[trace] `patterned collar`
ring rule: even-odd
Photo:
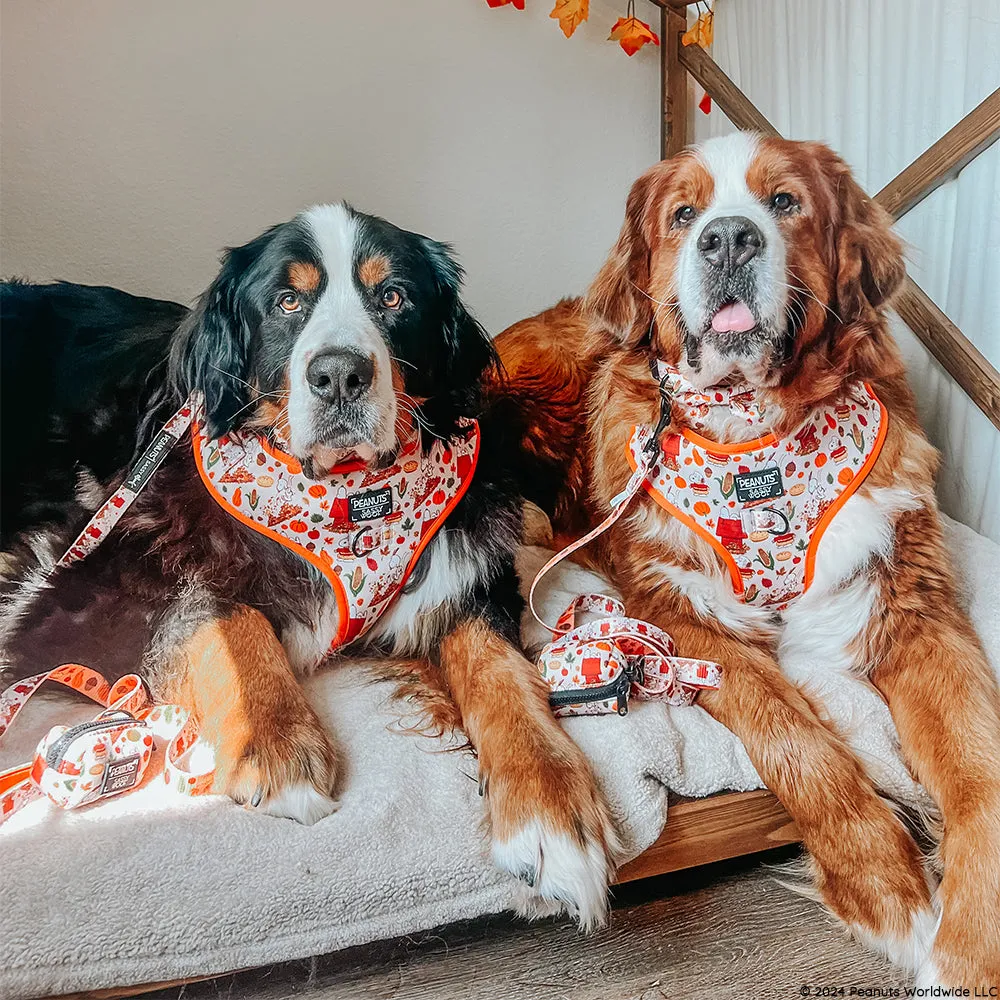
[[[693,386],[678,369],[657,358],[651,365],[651,371],[658,382],[666,381],[673,405],[680,413],[683,423],[693,429],[698,429],[704,426],[711,407],[725,407],[748,425],[764,432],[770,429],[766,416],[766,405],[758,397],[755,389],[747,382],[721,387],[713,387],[703,390]]]

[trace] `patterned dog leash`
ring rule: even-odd
[[[32,761],[0,772],[0,824],[33,799],[45,794],[61,808],[71,808],[131,789],[138,784],[151,758],[154,736],[167,741],[163,773],[165,783],[183,794],[200,794],[211,789],[214,769],[190,771],[181,760],[197,740],[197,722],[179,705],[155,705],[138,674],[124,675],[111,685],[103,675],[84,665],[69,663],[16,682],[0,695],[0,739],[25,703],[45,681],[58,682],[89,697],[105,708],[94,720],[70,727],[55,726],[40,743]],[[115,491],[95,513],[55,566],[65,568],[83,559],[103,542],[190,426],[201,395],[195,391],[167,421]]]
[[[536,574],[529,592],[529,606],[533,617],[556,637],[539,654],[538,665],[552,692],[550,699],[558,714],[588,714],[587,708],[559,711],[559,702],[569,705],[582,689],[572,687],[588,674],[602,683],[619,676],[631,678],[630,691],[637,698],[662,700],[671,705],[691,705],[700,690],[720,687],[722,670],[716,662],[676,656],[675,643],[669,634],[652,623],[628,617],[620,600],[601,594],[578,595],[553,626],[542,620],[534,606],[535,590],[544,576],[563,560],[609,529],[621,516],[642,487],[655,460],[661,434],[671,422],[671,399],[665,378],[659,381],[660,405],[659,420],[643,451],[643,458],[623,490],[611,500],[611,511],[601,523],[549,559]],[[597,613],[602,617],[582,625],[576,625],[577,612]],[[619,713],[627,702],[627,693],[618,702]],[[570,690],[560,690],[565,682]]]

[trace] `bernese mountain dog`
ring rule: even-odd
[[[2,336],[19,347],[9,378],[29,384],[43,338],[55,336],[62,352],[57,379],[75,401],[55,401],[63,423],[84,422],[82,431],[105,462],[122,460],[122,449],[106,454],[91,434],[101,425],[86,400],[118,392],[118,412],[145,407],[137,455],[172,414],[192,404],[194,422],[100,546],[66,567],[56,561],[97,504],[93,488],[105,469],[81,446],[73,458],[88,465],[77,524],[31,536],[31,553],[6,585],[0,624],[3,676],[7,681],[69,661],[84,663],[114,677],[139,667],[157,700],[182,704],[197,715],[202,739],[215,750],[215,789],[269,813],[312,824],[334,810],[338,763],[333,741],[299,687],[300,676],[345,654],[383,655],[409,692],[423,695],[437,721],[462,727],[478,757],[496,863],[532,886],[529,901],[568,907],[586,928],[603,920],[613,861],[614,829],[589,764],[549,711],[546,685],[518,648],[522,603],[512,561],[521,531],[522,505],[502,424],[482,412],[481,381],[498,364],[492,342],[459,298],[462,273],[448,246],[339,204],[314,207],[224,255],[220,273],[188,316],[175,306],[69,286],[7,288],[14,302]],[[36,462],[66,460],[38,436]],[[414,524],[428,502],[445,527]],[[8,503],[45,488],[31,481],[3,498]],[[367,572],[389,580],[392,600],[378,581],[366,585]],[[114,490],[124,480],[121,472],[101,485]],[[131,365],[128,383],[117,385],[118,371]],[[167,349],[164,328],[180,320]],[[158,385],[147,399],[146,374]],[[74,369],[87,376],[74,387]]]

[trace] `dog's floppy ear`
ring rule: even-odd
[[[461,291],[464,271],[456,259],[450,245],[423,237],[422,241],[423,249],[430,263],[442,308],[442,329],[445,351],[439,379],[463,411],[477,409],[484,375],[492,367],[499,367],[499,359],[491,339],[479,322],[474,318],[462,302]]]
[[[905,270],[901,242],[891,230],[892,218],[884,209],[865,194],[850,174],[846,173],[839,179],[838,196],[842,215],[836,236],[837,269],[836,274],[837,312],[845,322],[869,321],[898,289],[905,277]]]
[[[647,234],[649,203],[655,180],[662,174],[662,164],[658,164],[641,176],[634,184],[628,196],[624,221],[617,241],[586,294],[584,308],[591,318],[615,334],[624,344],[633,345],[639,342],[649,330],[653,315],[651,301],[647,294],[650,275],[650,248]]]
[[[896,354],[885,324],[884,306],[901,285],[906,275],[901,240],[892,232],[892,217],[862,190],[843,161],[824,147],[829,158],[827,171],[835,207],[833,241],[835,288],[834,311],[840,322],[833,340],[832,349],[838,369],[860,378],[876,377],[895,365]]]
[[[256,242],[226,251],[219,275],[201,297],[191,314],[178,330],[171,348],[170,375],[177,396],[182,399],[195,389],[204,394],[206,433],[213,438],[231,429],[236,416],[248,406],[250,398],[250,353],[252,332],[244,311],[246,307],[241,301],[241,282],[249,266],[258,255]]]

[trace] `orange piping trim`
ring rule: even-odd
[[[473,479],[477,467],[481,440],[478,430],[478,422],[474,420],[473,425],[477,431],[475,451],[472,460],[472,467],[466,480],[460,487],[456,494],[437,518],[433,527],[421,540],[411,559],[398,587],[402,589],[422,553],[444,522],[467,491]]]
[[[303,558],[317,568],[330,583],[335,595],[338,607],[339,619],[338,633],[334,641],[337,647],[342,645],[347,635],[349,623],[349,611],[346,592],[340,579],[333,571],[331,566],[300,544],[255,521],[230,505],[226,504],[214,488],[215,484],[209,478],[203,465],[199,443],[202,437],[198,426],[195,422],[192,426],[192,439],[194,455],[199,474],[209,493],[224,510],[252,529],[274,540]]]
[[[653,486],[647,477],[643,484],[647,491],[654,501],[669,513],[711,544],[722,557],[728,569],[735,594],[742,595],[745,589],[742,577],[733,557],[718,540],[692,518],[667,501]],[[633,426],[631,435],[625,446],[626,456],[633,472],[638,468],[628,444],[637,429]]]
[[[803,594],[807,591],[813,579],[816,556],[820,540],[831,520],[862,483],[873,467],[881,451],[888,428],[889,417],[887,409],[868,384],[864,382],[864,387],[874,401],[879,405],[881,412],[881,420],[879,432],[872,451],[856,475],[841,494],[834,501],[821,518],[810,540],[806,555]]]
[[[768,447],[776,443],[776,436],[772,433],[751,441],[733,444],[718,443],[704,437],[686,428],[681,432],[685,438],[704,449],[727,455],[747,453],[764,447]]]

